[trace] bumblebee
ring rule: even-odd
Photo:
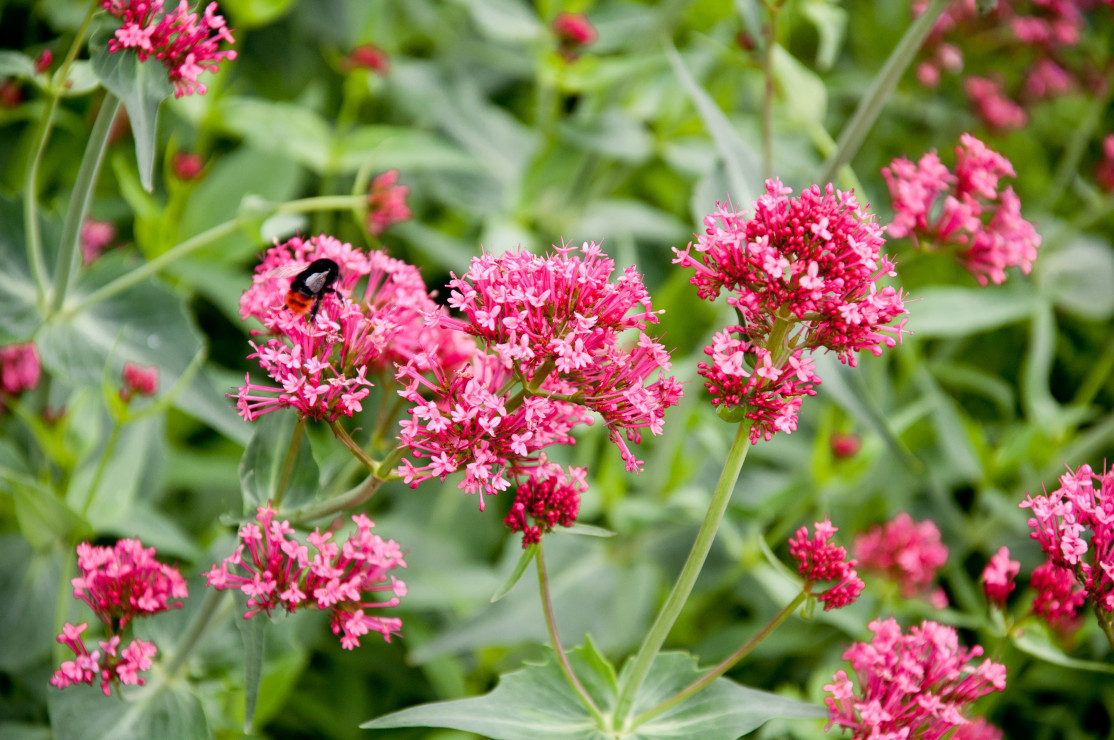
[[[303,314],[309,311],[308,322],[313,323],[320,308],[323,299],[326,294],[338,292],[332,287],[339,278],[339,267],[335,261],[325,258],[319,258],[303,268],[299,265],[292,265],[272,271],[268,276],[279,277],[287,275],[294,269],[300,270],[295,276],[285,297],[285,306],[296,314]]]

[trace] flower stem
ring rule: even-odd
[[[734,488],[750,445],[749,434],[753,421],[748,419],[740,424],[713,494],[710,505],[687,559],[670,594],[645,639],[620,690],[615,713],[615,722],[624,722],[657,654],[686,602],[710,549]]]
[[[768,21],[763,27],[765,48],[763,61],[764,83],[765,81],[762,105],[762,134],[763,180],[770,179],[773,174],[773,165],[772,116],[774,92],[774,52],[777,41],[777,22],[781,7],[781,0],[763,2],[768,14]]]
[[[82,23],[77,32],[64,60],[54,78],[50,92],[50,99],[40,122],[24,182],[23,196],[25,236],[29,259],[40,300],[45,298],[49,289],[42,239],[39,228],[37,194],[38,173],[51,133],[56,112],[67,82],[70,68],[83,45],[94,14],[100,8],[100,3],[92,2]]]
[[[81,253],[79,246],[81,229],[94,194],[97,179],[107,146],[107,140],[121,102],[112,92],[107,92],[90,135],[70,200],[63,227],[55,271],[53,292],[50,301],[50,313],[56,312],[61,308],[70,285],[71,278]]]
[[[83,517],[87,517],[106,468],[117,443],[123,425],[119,420],[115,420],[112,430],[102,453],[89,488],[85,495],[81,510]]]
[[[850,163],[862,144],[900,78],[911,63],[924,41],[951,0],[933,0],[922,15],[911,24],[888,58],[837,139],[836,149],[825,162],[819,182],[830,183],[842,166]]]
[[[377,475],[379,471],[379,463],[373,458],[354,440],[337,420],[329,421],[329,425],[333,432],[335,437],[342,442],[369,471],[373,475]]]
[[[356,507],[369,500],[385,481],[373,475],[368,477],[365,481],[358,486],[333,498],[289,511],[283,513],[293,523],[303,524],[326,518]]]
[[[298,450],[303,438],[305,429],[305,418],[299,418],[292,433],[272,503],[274,509],[279,510],[293,470]]]
[[[568,683],[594,718],[599,728],[604,728],[606,723],[601,711],[576,676],[569,661],[561,642],[556,626],[550,594],[547,572],[544,560],[543,544],[539,540],[537,547],[536,561],[540,595],[547,628],[552,646],[557,656],[558,663]]]
[[[636,717],[633,722],[635,728],[655,717],[700,691],[724,674],[747,655],[782,623],[806,598],[806,593],[802,591],[752,638],[700,678],[693,682],[673,696]]]
[[[185,634],[166,664],[165,672],[168,677],[173,679],[184,665],[190,653],[196,646],[214,619],[223,603],[228,592],[222,590],[208,589],[206,593],[204,600],[189,625]]]

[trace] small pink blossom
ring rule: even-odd
[[[80,243],[83,260],[83,264],[87,266],[95,261],[100,255],[116,238],[117,232],[113,223],[109,221],[99,221],[87,218],[82,225],[80,232]]]
[[[98,641],[101,650],[89,651],[80,636],[88,626],[86,622],[76,626],[67,622],[57,640],[75,653],[74,660],[64,661],[50,680],[50,684],[60,689],[79,684],[94,685],[97,679],[101,680],[102,691],[107,696],[111,694],[112,687],[118,682],[125,685],[145,685],[145,679],[138,674],[151,668],[158,648],[152,643],[136,639],[120,650],[121,636],[116,635],[107,640]]]
[[[1023,108],[1007,96],[1000,82],[989,78],[970,76],[964,81],[964,90],[968,99],[982,120],[992,129],[1002,131],[1021,128],[1026,125],[1028,117]]]
[[[569,468],[567,473],[561,466],[546,462],[543,455],[541,463],[530,471],[517,489],[514,502],[503,523],[514,532],[523,532],[523,548],[540,541],[543,534],[550,532],[557,525],[569,527],[575,523],[579,509],[580,495],[587,489],[585,468]]]
[[[113,547],[93,546],[87,542],[77,545],[77,565],[82,574],[71,580],[74,597],[85,602],[112,633],[118,633],[132,619],[183,606],[172,601],[186,598],[188,591],[186,582],[177,569],[154,560],[155,548],[144,548],[139,539],[120,539]]]
[[[904,635],[899,624],[892,619],[871,621],[869,627],[875,636],[871,642],[854,643],[842,656],[851,663],[855,676],[853,683],[843,669],[836,672],[832,683],[823,688],[833,695],[824,699],[830,713],[828,727],[839,726],[851,731],[854,740],[895,740],[907,738],[938,740],[954,728],[969,723],[964,714],[975,700],[994,691],[1004,691],[1007,671],[1003,665],[989,660],[974,661],[984,653],[980,645],[967,650],[959,646],[955,629],[927,620]]]
[[[1107,134],[1103,140],[1103,156],[1096,168],[1095,174],[1095,178],[1100,187],[1107,192],[1114,192],[1114,134]]]
[[[41,377],[41,364],[33,342],[27,342],[7,345],[0,348],[0,389],[6,393],[16,395],[36,387]]]
[[[983,572],[982,577],[985,592],[989,601],[1003,608],[1007,598],[1016,586],[1014,579],[1018,574],[1020,569],[1020,561],[1010,560],[1008,547],[1002,546],[990,560]]]
[[[591,45],[597,40],[597,32],[585,14],[561,12],[553,20],[551,26],[559,41],[563,47],[579,48]]]
[[[862,438],[855,434],[849,434],[838,432],[833,432],[830,439],[830,445],[833,456],[839,459],[845,459],[853,457],[858,453],[862,446]]]
[[[174,152],[172,159],[172,171],[175,177],[180,181],[187,182],[195,180],[201,176],[204,168],[204,160],[200,154],[182,151]]]
[[[938,569],[946,563],[949,549],[941,543],[940,531],[932,520],[916,522],[907,513],[902,512],[889,522],[875,526],[867,532],[856,537],[853,544],[853,551],[864,569],[877,572],[900,585],[902,596],[928,595],[938,601],[942,593],[930,594]]]
[[[1004,736],[1002,730],[985,720],[985,718],[980,717],[959,726],[952,735],[950,740],[1003,740]]]
[[[150,396],[156,393],[158,385],[158,366],[143,367],[130,362],[125,364],[122,375],[123,381],[123,386],[120,391],[121,399],[128,403],[135,395],[143,396]]]
[[[1034,593],[1032,613],[1042,619],[1058,632],[1067,634],[1079,629],[1081,622],[1080,612],[1087,600],[1087,592],[1082,588],[1077,587],[1075,575],[1071,569],[1058,566],[1050,560],[1037,567],[1032,573],[1030,585]]]
[[[377,237],[393,224],[409,220],[412,214],[406,202],[409,191],[407,186],[398,184],[399,170],[392,169],[375,177],[370,183],[368,197],[367,228],[372,235]]]
[[[825,611],[849,605],[856,600],[864,588],[864,584],[855,571],[856,560],[848,560],[845,548],[831,543],[831,538],[838,529],[827,520],[815,523],[815,533],[810,537],[807,527],[802,527],[788,540],[791,557],[799,561],[798,572],[805,580],[805,591],[809,593],[816,582],[833,585],[816,595],[817,600],[823,603]]]
[[[44,49],[36,58],[34,64],[35,72],[38,74],[43,74],[48,72],[53,61],[53,53],[51,49]]]
[[[389,71],[390,63],[390,57],[384,50],[373,44],[368,43],[355,46],[342,63],[343,71],[350,71],[356,69],[365,69],[370,70],[381,77],[385,77]]]
[[[332,541],[333,533],[316,530],[305,539],[315,551],[311,557],[308,547],[292,537],[294,532],[287,521],[275,521],[276,512],[268,507],[259,507],[255,522],[244,524],[239,533],[241,543],[235,552],[203,575],[209,585],[217,590],[236,588],[248,596],[245,619],[282,607],[289,613],[305,607],[330,612],[332,633],[340,637],[341,646],[350,650],[360,645],[359,638],[372,631],[380,633],[386,641],[399,632],[402,624],[400,618],[379,616],[377,610],[397,606],[406,592],[406,584],[389,573],[396,567],[407,567],[398,542],[370,534],[374,523],[362,514],[351,517],[356,526],[342,545]]]

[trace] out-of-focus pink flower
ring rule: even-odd
[[[1008,547],[1003,546],[991,558],[982,575],[985,592],[989,601],[1001,607],[1005,605],[1006,599],[1016,586],[1014,580],[1020,569],[1019,561],[1011,560]]]
[[[125,364],[122,374],[123,386],[120,391],[120,398],[128,403],[134,396],[150,396],[156,393],[158,385],[158,366],[143,367],[130,362]]]
[[[1027,115],[1022,107],[1007,96],[1000,82],[987,78],[969,75],[964,82],[964,89],[969,101],[985,124],[993,129],[1001,131],[1023,128],[1027,121]]]
[[[384,50],[373,44],[367,43],[354,47],[348,56],[343,60],[342,66],[346,72],[356,69],[365,69],[370,70],[381,77],[385,77],[389,71],[390,63],[390,57]]]
[[[265,506],[257,510],[256,522],[244,524],[239,533],[241,541],[235,552],[204,574],[207,584],[218,590],[236,588],[248,596],[246,619],[282,606],[289,613],[301,608],[314,608],[331,613],[331,629],[346,650],[360,645],[359,638],[373,631],[381,634],[386,641],[399,632],[402,624],[400,618],[378,616],[376,610],[397,606],[406,591],[406,585],[389,572],[395,568],[406,566],[400,546],[393,540],[384,540],[370,533],[374,523],[362,514],[351,517],[356,527],[342,546],[332,541],[332,532],[315,531],[305,539],[316,552],[310,556],[308,547],[292,537],[293,531],[288,521],[275,521],[275,511]]]
[[[236,51],[218,49],[222,41],[232,45],[235,41],[226,26],[224,18],[216,13],[217,5],[214,1],[208,5],[201,16],[190,11],[187,0],[181,0],[173,11],[165,12],[163,0],[103,0],[102,7],[123,22],[107,45],[110,53],[133,48],[142,62],[152,55],[167,68],[170,82],[175,86],[175,97],[206,93],[206,86],[197,80],[203,71],[217,72],[221,61],[235,59]]]
[[[1068,635],[1078,629],[1081,623],[1080,612],[1087,598],[1087,592],[1082,588],[1077,587],[1076,578],[1071,569],[1058,566],[1050,560],[1037,567],[1032,573],[1030,585],[1034,593],[1032,613],[1045,621],[1058,632]]]
[[[1060,569],[1054,576],[1048,574],[1046,590],[1057,595],[1049,597],[1050,604],[1037,613],[1048,614],[1050,621],[1063,603],[1068,610],[1074,604],[1075,596],[1067,597],[1063,583],[1070,576],[1083,587],[1084,593],[1101,611],[1099,618],[1110,622],[1114,611],[1114,469],[1097,476],[1089,465],[1083,464],[1075,472],[1069,471],[1060,477],[1060,486],[1050,494],[1028,497],[1019,505],[1032,511],[1028,524],[1032,529],[1031,536],[1048,556],[1050,564]],[[1034,590],[1038,576],[1034,572]]]
[[[13,78],[9,78],[0,81],[0,108],[11,109],[18,107],[21,103],[23,98],[22,90],[19,81]]]
[[[557,525],[569,527],[575,523],[579,511],[580,495],[588,488],[585,481],[586,469],[570,467],[567,472],[560,466],[546,461],[543,454],[540,464],[527,473],[525,481],[519,484],[514,501],[503,523],[514,532],[523,532],[523,548],[540,541],[543,534],[550,532]]]
[[[49,49],[45,49],[36,57],[34,65],[36,74],[43,74],[49,71],[49,69],[53,61],[53,52]]]
[[[881,170],[893,200],[894,220],[886,229],[894,237],[908,237],[917,245],[926,249],[955,248],[957,258],[984,287],[990,282],[1000,284],[1006,280],[1006,267],[1018,266],[1025,274],[1031,270],[1041,239],[1032,225],[1021,216],[1019,199],[1010,187],[999,188],[1000,178],[1016,176],[1012,164],[1003,156],[969,134],[964,134],[956,151],[956,163],[954,176],[942,163],[934,151],[924,154],[916,164],[904,158],[895,159]]]
[[[156,561],[154,548],[144,548],[139,539],[120,539],[113,547],[93,546],[87,542],[77,545],[77,565],[82,574],[72,579],[73,595],[90,606],[100,621],[108,627],[111,633],[116,634],[134,618],[146,616],[173,608],[181,608],[181,603],[171,602],[188,597],[187,583],[175,568]]]
[[[172,159],[172,172],[177,179],[184,182],[192,181],[198,178],[201,174],[204,168],[204,160],[200,154],[182,151],[174,152]]]
[[[79,684],[94,685],[96,679],[100,678],[102,691],[108,697],[115,682],[127,685],[144,685],[146,680],[138,674],[152,666],[158,648],[152,643],[136,639],[119,651],[121,636],[115,635],[107,640],[99,640],[100,650],[89,651],[81,637],[88,625],[84,623],[75,626],[67,622],[57,640],[75,653],[75,659],[63,662],[50,680],[50,684],[60,689]]]
[[[1109,134],[1103,138],[1103,157],[1096,168],[1096,180],[1101,188],[1108,192],[1114,191],[1114,134]]]
[[[830,438],[830,445],[833,456],[839,459],[846,459],[854,456],[858,453],[862,446],[862,438],[855,434],[847,434],[839,432],[833,432]]]
[[[850,661],[855,675],[854,684],[843,669],[836,672],[832,683],[823,688],[833,695],[824,699],[829,711],[829,728],[835,725],[851,730],[854,740],[914,738],[921,740],[939,740],[954,728],[968,722],[964,714],[975,700],[994,691],[1003,691],[1006,683],[1006,667],[987,659],[977,664],[973,661],[984,653],[980,645],[967,650],[959,646],[955,629],[927,620],[904,635],[899,625],[893,618],[871,622],[869,628],[875,635],[871,642],[854,643],[842,656]]]
[[[111,221],[100,221],[87,218],[82,225],[80,232],[80,243],[83,260],[83,264],[87,266],[96,260],[107,247],[116,239],[117,233],[116,228]]]
[[[1025,89],[1029,96],[1034,99],[1057,97],[1069,91],[1074,83],[1072,76],[1052,59],[1042,58],[1030,70],[1025,80]]]
[[[864,589],[864,584],[855,571],[856,561],[847,559],[847,553],[844,547],[829,542],[837,530],[826,517],[823,522],[815,522],[815,533],[810,537],[807,527],[801,527],[788,541],[791,556],[799,562],[798,573],[805,581],[805,591],[810,593],[814,583],[834,584],[814,597],[823,604],[825,611],[842,607],[854,602]]]
[[[948,548],[941,543],[941,535],[935,523],[930,520],[915,522],[908,513],[902,512],[889,522],[874,526],[867,532],[856,537],[853,544],[853,551],[864,569],[877,572],[900,585],[902,595],[906,597],[928,594],[932,588],[937,570],[947,562]]]
[[[408,186],[398,184],[399,170],[392,169],[375,177],[370,184],[368,197],[367,228],[372,235],[378,237],[391,225],[408,220],[412,214],[406,202],[409,191]]]
[[[28,342],[8,345],[0,348],[0,390],[13,395],[18,394],[36,387],[41,377],[41,367],[38,355],[33,342]]]
[[[552,20],[552,28],[562,46],[577,48],[593,44],[597,39],[597,31],[585,14],[561,12]]]
[[[985,718],[980,717],[959,726],[952,735],[950,740],[1003,740],[1004,736],[1002,730],[985,720]]]
[[[754,204],[752,218],[724,204],[704,219],[705,231],[683,251],[676,249],[674,263],[696,270],[690,281],[704,300],[714,300],[724,291],[745,322],[718,332],[714,345],[704,350],[715,362],[699,366],[716,405],[748,407],[742,414],[756,422],[751,431],[752,441],[795,428],[799,396],[812,394],[811,383],[819,383],[806,352],[823,347],[836,353],[841,361],[854,367],[859,352],[865,349],[876,355],[900,342],[905,320],[894,326],[887,325],[906,312],[900,291],[877,285],[883,275],[894,275],[893,264],[881,251],[884,240],[874,217],[863,210],[853,194],[813,185],[796,197],[777,180],[767,180],[765,193]]]

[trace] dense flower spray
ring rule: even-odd
[[[981,577],[986,595],[990,602],[1000,607],[1004,606],[1009,595],[1016,587],[1014,580],[1020,569],[1020,562],[1010,559],[1009,549],[1003,545],[990,560]]]
[[[683,390],[676,378],[666,375],[671,365],[669,353],[644,332],[657,318],[640,277],[632,266],[612,283],[614,264],[594,242],[577,247],[563,245],[544,257],[521,251],[475,257],[467,273],[450,281],[450,303],[463,317],[440,319],[443,328],[477,338],[488,352],[476,355],[470,364],[454,373],[435,367],[432,379],[423,377],[417,367],[402,367],[398,377],[409,385],[399,393],[412,403],[400,439],[416,459],[429,461],[421,466],[404,459],[399,473],[412,485],[462,469],[467,472],[460,488],[483,495],[508,489],[511,480],[539,464],[538,451],[551,444],[571,444],[569,432],[577,423],[591,423],[590,411],[602,417],[630,472],[642,468],[627,442],[639,443],[644,428],[656,435],[662,432],[665,410],[677,403]]]
[[[960,648],[955,629],[927,620],[903,634],[900,625],[892,619],[871,621],[869,627],[875,636],[871,642],[854,643],[842,656],[851,663],[856,679],[854,684],[843,669],[836,672],[832,683],[824,687],[832,696],[824,698],[829,710],[829,727],[836,725],[851,730],[854,740],[917,738],[921,740],[939,740],[954,728],[970,722],[964,715],[971,702],[991,692],[1005,690],[1006,667],[987,659],[976,665],[973,661],[984,653],[981,647]]]
[[[728,303],[736,308],[744,323],[721,330],[705,352],[713,361],[698,365],[716,406],[745,408],[744,416],[753,420],[752,441],[795,429],[801,396],[814,394],[813,384],[821,382],[807,353],[822,347],[836,353],[841,361],[854,367],[860,350],[876,354],[899,343],[905,322],[886,326],[906,312],[900,291],[877,283],[882,276],[894,274],[892,262],[880,252],[885,239],[874,217],[866,213],[852,193],[813,185],[796,197],[777,180],[766,181],[766,192],[754,204],[751,218],[725,204],[704,219],[705,231],[684,250],[676,250],[675,263],[696,270],[690,281],[703,299],[714,300],[726,290]]]
[[[942,544],[940,531],[932,520],[916,522],[906,513],[902,512],[889,522],[875,526],[867,532],[856,537],[853,544],[853,551],[864,569],[879,572],[899,585],[903,596],[908,597],[927,594],[931,602],[941,608],[947,605],[947,598],[941,590],[932,590],[938,569],[946,563],[949,549]]]
[[[543,534],[550,532],[557,525],[568,527],[574,524],[579,511],[580,495],[587,489],[585,468],[570,467],[567,472],[558,465],[546,462],[544,456],[539,465],[532,469],[518,488],[511,508],[504,520],[504,524],[514,532],[522,532],[524,548],[541,540]]]
[[[35,345],[31,342],[13,344],[0,347],[0,390],[6,393],[15,395],[36,387],[41,377],[41,366]]]
[[[208,88],[198,80],[203,71],[217,72],[220,61],[235,59],[237,53],[232,50],[219,50],[221,41],[231,44],[235,42],[222,17],[216,13],[217,6],[215,2],[209,4],[201,15],[191,12],[187,0],[181,0],[174,10],[165,12],[163,0],[104,0],[100,5],[112,15],[122,20],[123,24],[108,43],[109,53],[133,49],[142,62],[151,57],[158,59],[167,69],[170,82],[174,85],[176,97],[194,94],[204,94]]]
[[[80,683],[92,685],[100,678],[103,692],[108,695],[117,682],[127,685],[143,685],[144,679],[137,674],[150,668],[157,649],[154,644],[136,639],[121,649],[122,634],[132,620],[181,606],[180,600],[189,595],[186,582],[176,569],[156,561],[154,548],[145,548],[138,539],[121,539],[111,548],[81,543],[77,548],[77,565],[81,574],[72,580],[74,597],[85,602],[104,626],[108,639],[98,641],[99,649],[89,650],[81,636],[89,625],[85,623],[75,626],[67,622],[57,640],[74,651],[75,660],[64,661],[49,683],[61,689]]]
[[[282,407],[294,407],[302,416],[333,421],[341,415],[350,416],[359,411],[372,383],[368,376],[392,371],[395,363],[416,362],[420,370],[427,370],[430,359],[452,369],[465,360],[472,350],[465,338],[439,328],[436,321],[445,312],[432,300],[416,268],[377,251],[365,253],[330,236],[322,235],[306,239],[296,237],[267,251],[240,303],[241,316],[258,318],[268,330],[268,338],[252,345],[261,366],[277,385],[252,384],[250,374],[237,396],[239,413],[248,420]],[[340,268],[336,282],[318,298],[322,303],[312,324],[308,315],[288,309],[285,298],[299,269],[318,259],[330,259]],[[361,280],[366,285],[362,298],[352,293]]]
[[[292,538],[293,531],[288,522],[275,520],[275,511],[267,507],[259,507],[255,521],[243,525],[239,533],[241,541],[235,552],[204,575],[208,585],[219,590],[235,588],[248,596],[245,619],[281,607],[290,613],[302,608],[314,608],[331,613],[331,631],[339,636],[342,647],[351,650],[360,645],[359,637],[377,631],[387,641],[401,629],[401,619],[376,615],[379,610],[396,606],[406,594],[405,584],[389,572],[395,568],[406,566],[400,546],[393,540],[384,540],[370,532],[375,524],[362,514],[351,517],[356,527],[342,546],[332,540],[332,532],[315,531],[305,539],[316,551],[311,557],[307,546]]]
[[[1048,495],[1028,496],[1019,506],[1031,509],[1032,515],[1028,522],[1031,534],[1048,556],[1048,563],[1040,577],[1034,571],[1033,584],[1038,594],[1034,611],[1054,622],[1070,619],[1086,597],[1090,600],[1103,629],[1114,645],[1114,470],[1097,475],[1089,465],[1083,464],[1074,472],[1070,470],[1060,478],[1060,486]],[[1070,587],[1073,582],[1082,587],[1082,591],[1073,592]]]
[[[924,154],[916,164],[904,158],[895,159],[881,170],[893,200],[894,220],[886,229],[893,237],[909,237],[918,247],[928,250],[950,247],[956,250],[957,259],[984,286],[990,282],[1000,284],[1006,280],[1006,268],[1016,266],[1029,273],[1042,240],[1032,225],[1021,216],[1020,200],[1011,187],[999,188],[1000,178],[1016,176],[1012,164],[1004,157],[970,134],[963,134],[956,149],[956,161],[954,174],[944,165],[934,151]]]
[[[791,556],[799,561],[798,572],[806,581],[805,590],[810,593],[813,585],[818,583],[833,584],[825,590],[815,595],[816,599],[824,604],[825,611],[840,608],[854,602],[864,589],[864,583],[858,576],[855,568],[857,561],[847,559],[847,553],[844,547],[829,542],[837,530],[827,518],[822,522],[815,522],[815,532],[810,538],[807,527],[802,527],[788,540]]]

